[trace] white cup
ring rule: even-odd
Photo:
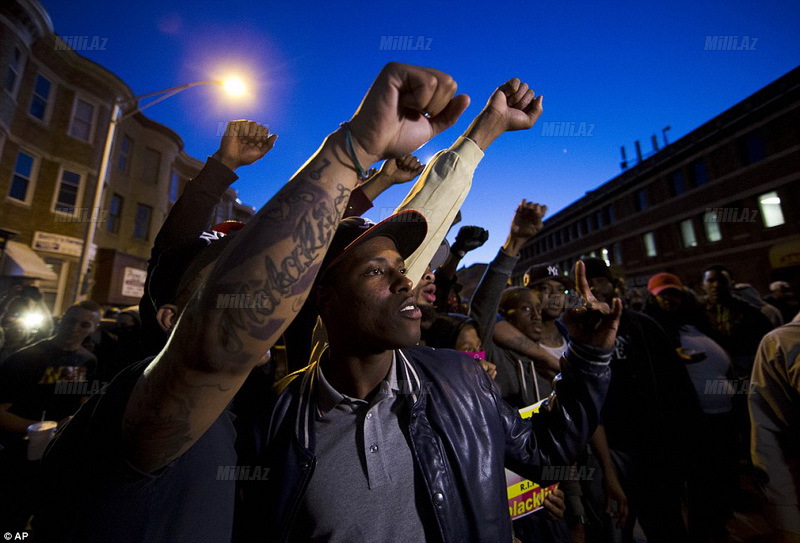
[[[36,460],[40,460],[43,456],[46,447],[56,430],[58,425],[57,421],[41,421],[28,426],[28,438],[27,459],[32,461]]]

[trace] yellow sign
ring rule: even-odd
[[[536,511],[543,507],[546,496],[550,494],[559,487],[557,483],[547,487],[542,487],[536,483],[526,479],[510,470],[506,470],[507,488],[509,507],[509,511],[513,521]],[[530,418],[533,413],[538,412],[542,402],[539,402],[520,410],[520,413],[523,418]]]

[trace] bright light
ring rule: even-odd
[[[230,77],[222,80],[222,85],[227,93],[233,96],[241,96],[245,93],[246,89],[244,82],[240,78],[236,77]]]
[[[38,329],[44,320],[44,315],[40,312],[27,312],[21,316],[21,322],[24,327],[30,330]]]
[[[760,202],[763,204],[768,204],[774,205],[782,203],[779,197],[767,197],[769,198],[765,198]]]

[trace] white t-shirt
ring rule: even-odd
[[[539,344],[540,347],[553,356],[559,361],[561,357],[565,352],[567,348],[567,343],[562,335],[560,336],[561,340],[561,345],[555,347],[551,347],[546,345],[541,342]]]

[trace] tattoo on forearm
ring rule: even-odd
[[[325,169],[330,163],[326,158],[321,159],[323,163],[320,167],[315,170],[313,170],[309,173],[309,177],[314,180],[319,180],[321,176],[321,171]]]
[[[255,227],[262,234],[258,242],[235,247],[236,261],[241,265],[231,268],[229,262],[224,263],[231,271],[222,273],[222,278],[210,286],[211,299],[216,300],[232,295],[235,300],[244,300],[244,305],[224,308],[218,324],[218,342],[230,355],[245,355],[245,336],[260,340],[266,340],[278,331],[286,319],[273,317],[277,308],[286,301],[304,294],[310,287],[322,261],[323,251],[329,243],[349,198],[350,189],[338,184],[335,196],[311,183],[292,184],[284,188],[259,215]],[[277,261],[269,253],[274,251],[274,244],[293,244],[290,251]],[[258,268],[247,274],[253,279],[241,280],[243,266],[251,266],[258,261]],[[321,165],[309,175],[313,178],[331,163],[324,158]],[[292,300],[292,311],[296,311],[300,304]],[[224,280],[225,276],[237,278],[234,282]]]
[[[170,374],[166,379],[144,379],[143,388],[134,408],[135,416],[126,416],[124,421],[126,441],[137,444],[137,449],[145,454],[148,460],[159,467],[165,465],[178,455],[183,446],[195,440],[197,436],[193,436],[189,417],[196,404],[193,394],[185,394],[186,389],[200,388],[215,389],[221,393],[226,393],[228,389],[219,384],[198,385],[189,381],[182,368],[176,366],[168,365],[162,369]]]

